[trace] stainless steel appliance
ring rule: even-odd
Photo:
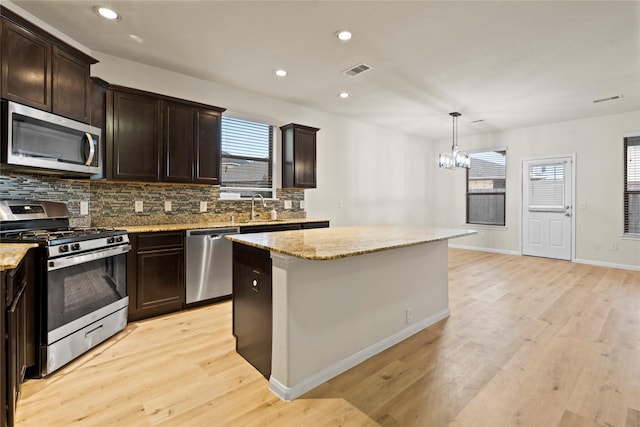
[[[36,298],[39,306],[36,310],[40,351],[36,358],[39,375],[46,376],[123,329],[127,322],[128,300],[126,282],[126,254],[131,248],[126,231],[100,228],[69,228],[70,214],[63,203],[41,201],[3,200],[0,204],[0,240],[4,242],[32,242],[38,244],[40,276],[39,292]]]
[[[87,175],[102,174],[102,152],[100,140],[101,129],[89,125],[10,101],[2,100],[2,153],[2,163],[22,167],[39,168],[60,173]]]
[[[226,235],[239,233],[239,228],[235,227],[222,228],[187,230],[186,235],[186,303],[188,304],[220,297],[232,295],[232,243],[223,237]]]

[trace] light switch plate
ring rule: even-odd
[[[135,201],[135,205],[134,203],[135,208],[135,212],[143,212],[143,201]]]
[[[81,201],[80,204],[80,214],[83,215],[88,215],[89,211],[89,202],[85,201]]]
[[[200,212],[207,212],[207,201],[201,201],[200,204]]]
[[[165,212],[171,212],[172,210],[172,202],[170,201],[165,201],[164,204],[164,208]]]
[[[285,200],[284,203],[284,208],[287,209],[292,209],[292,201],[290,200]]]

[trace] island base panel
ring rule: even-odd
[[[241,244],[233,243],[233,333],[236,338],[236,351],[268,379],[271,373],[272,330],[271,260],[269,251],[259,249]]]

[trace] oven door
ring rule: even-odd
[[[128,305],[126,281],[126,253],[131,249],[129,244],[98,251],[49,260],[47,277],[46,312],[43,316],[46,320],[46,344],[49,345]]]

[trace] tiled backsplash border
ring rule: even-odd
[[[73,226],[111,226],[206,222],[211,221],[229,221],[232,216],[239,222],[249,218],[251,207],[250,201],[226,200],[219,200],[219,187],[203,185],[140,183],[132,183],[59,178],[54,175],[40,175],[11,171],[4,168],[0,174],[0,199],[28,199],[58,201],[66,203],[73,217],[71,221]],[[269,219],[271,210],[275,208],[280,218],[304,218],[306,214],[299,204],[304,200],[304,190],[290,189],[277,189],[276,196],[278,200],[268,200],[266,209],[256,202],[256,212],[260,218]],[[89,215],[80,215],[80,204],[83,200],[89,202]],[[135,201],[143,201],[143,212],[135,212]],[[200,204],[207,201],[207,212],[200,212]],[[165,201],[171,201],[171,212],[165,212]],[[292,209],[284,209],[284,201],[291,201]]]

